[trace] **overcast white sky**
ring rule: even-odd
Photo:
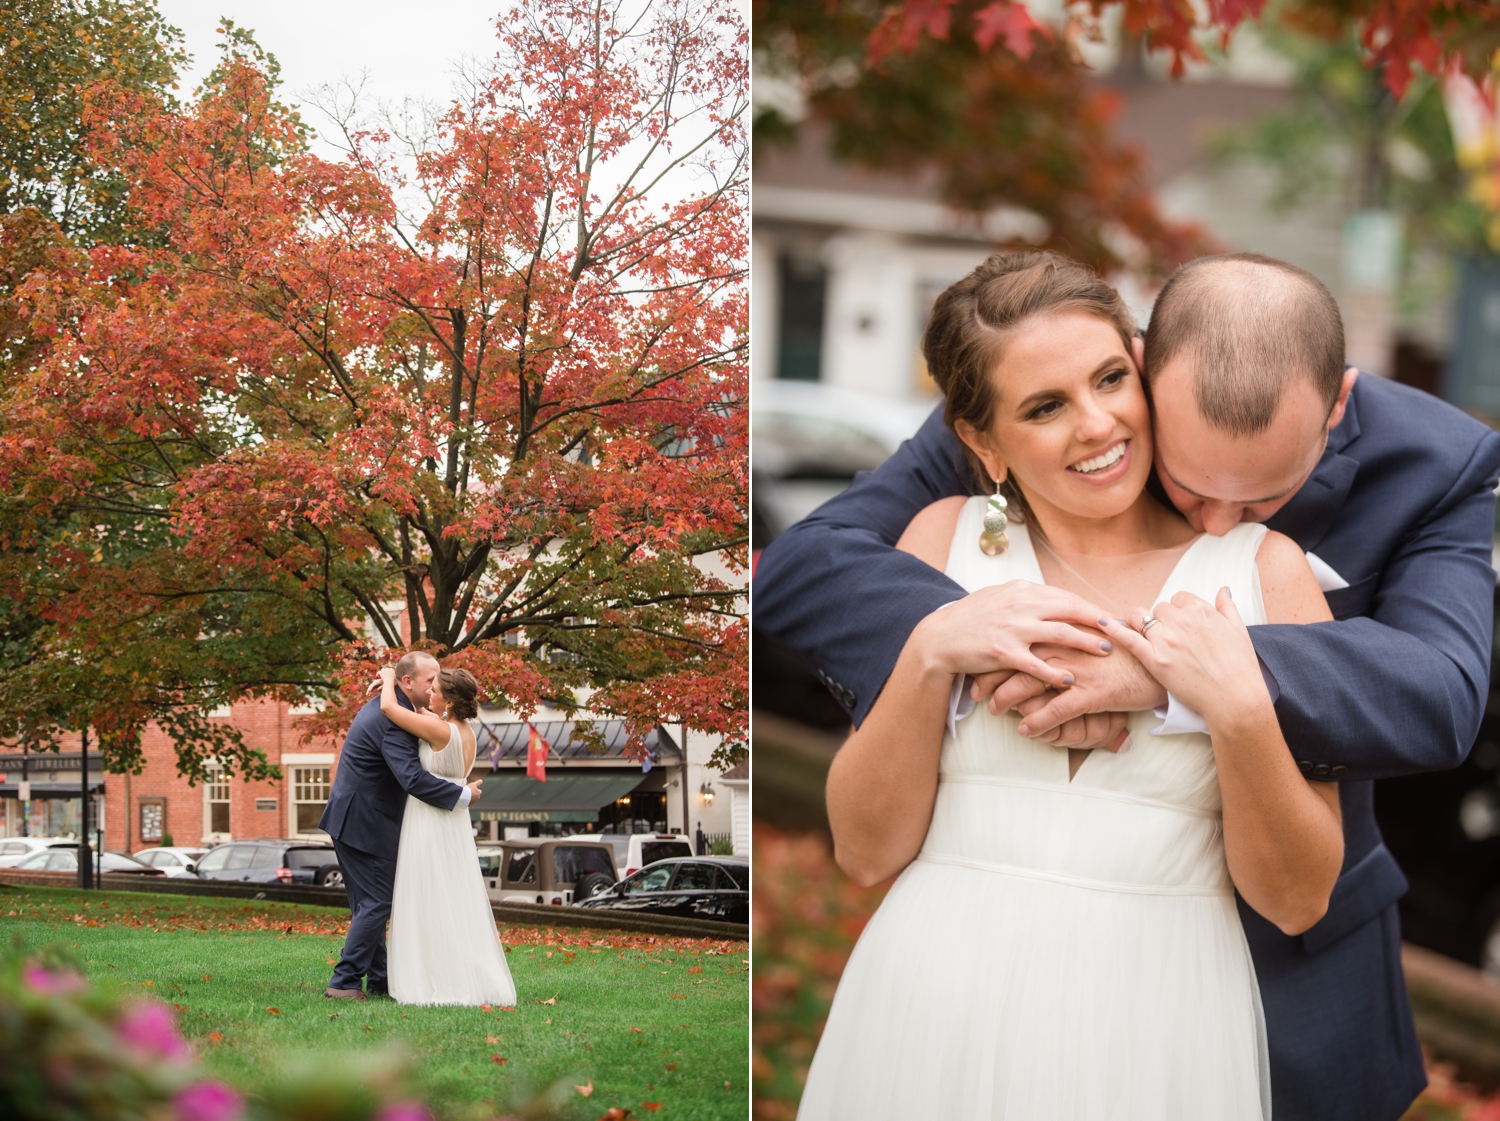
[[[186,97],[219,60],[217,26],[222,15],[255,32],[258,42],[281,62],[284,98],[301,103],[303,94],[322,84],[366,74],[366,93],[372,101],[396,102],[407,96],[447,104],[454,66],[461,58],[490,56],[495,47],[493,19],[503,7],[503,0],[431,0],[421,5],[378,0],[156,0],[164,19],[184,32],[186,50],[194,57],[178,93]],[[303,119],[316,128],[324,123],[318,111],[307,110]]]

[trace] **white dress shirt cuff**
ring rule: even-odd
[[[948,733],[956,738],[956,723],[970,714],[977,707],[970,691],[974,680],[972,675],[955,675],[951,691],[948,709],[947,726]]]
[[[461,792],[457,803],[455,809],[468,807],[472,799],[472,791],[467,785],[461,786]]]
[[[1208,733],[1209,729],[1206,720],[1197,712],[1169,693],[1167,706],[1159,706],[1152,710],[1161,723],[1150,731],[1155,735],[1164,735],[1198,733]],[[1279,699],[1279,685],[1264,663],[1258,660],[1260,670],[1270,698],[1273,704]]]

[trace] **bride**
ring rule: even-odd
[[[402,824],[394,879],[388,971],[390,995],[401,1004],[515,1006],[516,993],[478,866],[477,853],[467,809],[446,811],[408,796]],[[420,764],[430,773],[462,783],[472,768],[477,744],[468,723],[477,713],[477,682],[467,671],[442,669],[432,689],[430,710],[412,711],[398,705],[393,668],[380,669],[381,711],[388,719],[419,738]]]
[[[1094,654],[1137,657],[1169,692],[1205,717],[1210,734],[1151,735],[1151,713],[1131,714],[1120,751],[1073,751],[1025,737],[1019,717],[978,708],[954,723],[954,651],[971,641],[962,600],[918,624],[873,709],[835,758],[826,797],[838,864],[863,885],[902,873],[853,950],[808,1076],[799,1121],[926,1117],[980,1121],[1203,1118],[1266,1121],[1270,1115],[1268,1061],[1259,994],[1234,895],[1289,933],[1305,931],[1324,913],[1343,858],[1338,786],[1306,781],[1284,744],[1245,624],[1314,622],[1332,618],[1300,549],[1260,524],[1242,524],[1221,537],[1201,535],[1145,490],[1153,458],[1149,405],[1139,372],[1141,340],[1119,295],[1081,266],[1049,253],[998,254],[938,298],[923,349],[977,477],[997,495],[944,499],[918,514],[898,545],[944,571],[976,597],[999,597],[1039,628],[1031,641],[1086,641]],[[1041,583],[1064,587],[1100,607],[1099,638],[1041,621]]]

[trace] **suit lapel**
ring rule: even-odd
[[[1357,381],[1350,395],[1344,418],[1330,434],[1327,448],[1318,465],[1293,498],[1267,522],[1268,528],[1290,537],[1305,551],[1313,551],[1331,528],[1348,495],[1359,467],[1359,460],[1343,453],[1360,435],[1357,404],[1361,385]]]

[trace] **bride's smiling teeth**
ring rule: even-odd
[[[1125,453],[1128,441],[1122,440],[1103,453],[1095,457],[1081,461],[1069,467],[1070,470],[1085,474],[1093,474],[1109,468],[1119,461]]]

